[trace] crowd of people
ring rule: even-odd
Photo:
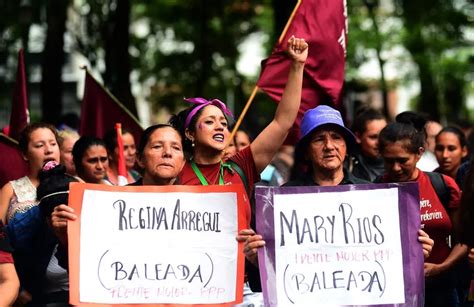
[[[474,266],[474,173],[466,132],[454,126],[444,127],[414,112],[403,112],[391,123],[378,110],[362,109],[355,116],[352,127],[346,127],[339,111],[325,105],[308,110],[302,119],[300,137],[294,148],[283,143],[296,118],[300,105],[304,67],[309,47],[303,39],[292,37],[288,42],[288,53],[291,63],[287,84],[272,121],[254,138],[239,130],[233,140],[229,141],[234,120],[226,105],[218,99],[189,98],[190,107],[172,117],[169,123],[148,127],[142,134],[137,146],[131,133],[124,130],[122,138],[128,185],[209,185],[244,184],[248,195],[245,206],[246,228],[236,234],[236,240],[243,243],[246,260],[246,277],[243,305],[263,305],[257,258],[259,248],[265,246],[265,238],[255,232],[256,221],[251,200],[255,185],[316,186],[396,182],[417,182],[420,193],[420,202],[431,206],[420,206],[421,229],[417,233],[420,251],[425,257],[425,306],[470,306],[468,299],[471,271]],[[103,140],[94,136],[81,136],[70,130],[57,131],[55,127],[42,123],[32,123],[25,128],[20,137],[19,146],[29,167],[27,176],[9,182],[0,190],[0,307],[15,303],[19,306],[68,306],[67,222],[78,218],[73,210],[67,205],[69,182],[76,182],[117,185],[119,150],[115,129],[106,134]]]

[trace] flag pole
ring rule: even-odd
[[[244,108],[239,116],[239,117],[233,129],[229,139],[227,143],[226,148],[227,149],[231,141],[233,140],[236,133],[239,128],[242,121],[255,97],[257,92],[259,88],[256,84]],[[289,18],[279,38],[278,42],[281,43],[282,40],[286,34],[294,16],[302,1],[303,0],[298,0],[298,1]]]
[[[253,100],[259,88],[256,84],[247,102],[238,119],[233,129],[229,139],[226,146],[226,150],[229,145],[231,141],[232,140],[233,140],[236,133],[236,131],[237,131]]]

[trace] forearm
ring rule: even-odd
[[[11,306],[15,301],[17,297],[19,289],[19,282],[13,263],[7,263],[5,264],[0,264],[0,306]]]
[[[282,130],[287,131],[291,128],[295,120],[300,106],[302,90],[303,78],[304,67],[304,63],[296,61],[292,61],[289,72],[288,79],[281,99],[276,110],[274,121],[279,125]]]
[[[463,258],[467,256],[468,250],[468,246],[463,244],[456,244],[451,251],[451,252],[447,258],[440,264],[440,269],[443,273],[444,272],[450,269]]]

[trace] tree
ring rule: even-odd
[[[464,96],[462,83],[463,77],[454,77],[448,69],[451,65],[443,67],[443,59],[448,54],[461,52],[468,44],[463,33],[469,28],[473,30],[468,18],[468,9],[463,7],[469,4],[465,1],[445,0],[395,0],[396,4],[405,28],[403,40],[404,45],[411,55],[418,69],[421,92],[418,101],[418,110],[431,115],[435,119],[439,120],[441,116],[442,104],[447,105],[447,93],[443,93],[443,88],[449,92],[455,88],[459,95],[449,96],[450,110],[463,110],[463,102]],[[468,64],[464,62],[457,67]],[[455,118],[452,114],[447,117]]]
[[[65,0],[49,0],[46,7],[47,13],[47,30],[45,46],[43,51],[42,68],[41,94],[42,98],[42,113],[43,121],[57,124],[62,114],[62,92],[63,94],[62,70],[65,56],[63,51],[64,45],[64,35],[66,28],[67,10],[69,3]]]
[[[130,31],[131,5],[130,0],[95,0],[82,3],[72,8],[76,14],[76,21],[69,30],[74,38],[75,42],[75,46],[80,53],[87,57],[93,67],[98,68],[101,64],[102,59],[105,64],[102,73],[104,84],[134,115],[137,115],[137,109],[135,104],[135,100],[131,92],[131,88],[130,75],[132,70],[131,57],[129,53],[131,35]]]

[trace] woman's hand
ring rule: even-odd
[[[62,204],[55,207],[51,215],[51,224],[53,231],[58,238],[61,243],[65,246],[67,245],[67,221],[73,221],[77,219],[77,217],[74,213],[74,209],[66,205]]]
[[[288,44],[287,47],[288,53],[293,60],[293,61],[301,63],[305,63],[306,60],[308,55],[308,45],[304,39],[302,38],[296,38],[293,36],[288,40]]]
[[[418,241],[422,244],[424,259],[426,259],[430,256],[434,243],[434,241],[430,238],[428,234],[421,229],[417,232],[419,233]]]
[[[265,242],[261,235],[257,235],[252,229],[245,229],[240,231],[238,236],[236,238],[238,242],[244,242],[244,247],[243,251],[248,261],[249,261],[256,266],[258,265],[257,256],[258,248],[265,246]]]

